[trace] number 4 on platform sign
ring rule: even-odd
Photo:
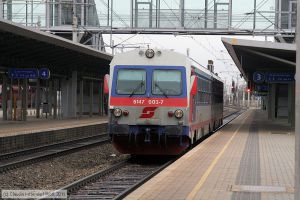
[[[47,68],[43,68],[39,70],[39,75],[41,79],[49,79],[50,77],[50,70]]]

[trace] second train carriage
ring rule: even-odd
[[[222,124],[223,114],[223,84],[220,78],[207,69],[198,65],[190,59],[184,55],[170,50],[156,50],[148,49],[146,50],[136,50],[115,55],[110,65],[109,92],[109,134],[112,140],[112,144],[119,152],[131,154],[174,155],[181,153],[197,140],[204,136],[218,127]]]

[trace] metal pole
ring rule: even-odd
[[[214,29],[218,28],[217,27],[217,5],[216,0],[214,0]]]
[[[62,24],[62,4],[60,0],[58,6],[59,7],[58,10],[58,26],[61,26]]]
[[[31,0],[31,26],[33,26],[33,10],[34,8],[33,7],[34,3],[33,5],[33,0]]]
[[[3,17],[3,0],[0,0],[0,19],[4,18]]]
[[[47,0],[46,3],[46,28],[48,32],[50,28],[50,2],[49,1],[51,0]]]
[[[7,18],[8,20],[12,20],[12,0],[8,0],[7,3]]]
[[[114,40],[112,40],[112,55],[116,54],[115,53]]]
[[[10,83],[10,119],[13,120],[13,79],[9,79],[11,80]]]
[[[93,94],[93,81],[91,81],[90,84],[90,106],[89,109],[90,111],[89,114],[91,118],[93,115],[93,97],[94,99]]]
[[[76,43],[78,42],[77,32],[77,28],[78,24],[77,17],[76,18],[75,14],[73,14],[73,19],[72,34],[72,41]]]
[[[130,0],[130,27],[133,28],[133,11],[134,13],[133,4],[133,0]]]
[[[26,0],[25,5],[25,11],[26,9],[25,13],[26,11],[25,18],[25,23],[27,27],[28,25],[28,1]]]
[[[229,25],[228,29],[230,29],[232,25],[232,0],[229,0],[229,12],[228,23],[228,27]]]
[[[181,27],[184,27],[184,6],[185,8],[184,3],[185,3],[184,0],[180,0],[180,9],[179,7],[180,11],[180,15]]]
[[[254,0],[254,6],[253,19],[253,32],[256,28],[256,8],[257,10],[256,5],[256,0]]]
[[[3,116],[3,120],[7,120],[7,79],[6,75],[3,75],[3,79],[2,92],[2,106]]]
[[[79,97],[80,95],[79,100],[79,114],[81,118],[83,114],[83,99],[84,97],[83,92],[84,86],[84,82],[82,79],[80,82],[80,92]]]
[[[99,101],[100,101],[98,105],[100,106],[99,111],[99,115],[102,116],[103,116],[103,106],[104,108],[103,103],[103,82],[100,82],[99,93]]]
[[[35,102],[36,108],[36,118],[40,118],[40,105],[41,101],[40,100],[40,81],[38,78],[36,81],[36,104]]]
[[[237,73],[237,77],[236,90],[236,96],[237,102],[237,106],[240,106],[239,99],[239,87],[238,83],[239,85],[238,78],[239,75]]]
[[[152,14],[153,10],[152,6],[153,8],[153,4],[152,0],[151,0],[149,4],[149,28],[152,28],[153,24],[152,21],[153,23],[153,16],[152,18],[153,14],[152,16],[153,12]]]
[[[57,104],[58,100],[58,97],[57,99],[58,95],[58,81],[56,78],[54,81],[54,85],[53,100],[53,110],[54,108],[53,114],[53,118],[56,119],[57,117],[57,110],[58,108],[57,109],[58,102]]]
[[[49,116],[52,116],[53,104],[53,81],[51,80],[49,81],[48,82],[48,92],[49,90],[48,98],[48,102]]]
[[[247,88],[243,87],[243,101],[242,105],[244,108],[245,104],[245,89]]]
[[[296,91],[295,112],[295,117],[296,115],[295,124],[295,148],[296,146],[295,153],[295,194],[294,199],[300,199],[300,50],[299,52],[300,46],[300,20],[297,20],[297,32],[296,41],[297,45],[296,58],[297,62],[296,67],[296,74],[295,79],[296,77],[296,86],[295,91]],[[300,1],[298,0],[297,9],[297,19],[300,19]]]
[[[46,117],[47,118],[48,118],[49,108],[49,82],[47,79],[45,82],[45,91],[44,89],[45,98],[43,104],[43,113],[45,113]]]
[[[159,29],[160,25],[160,0],[158,0],[158,6],[157,4],[158,12],[158,26],[157,26]]]
[[[26,121],[27,119],[27,110],[28,104],[27,102],[28,98],[27,94],[28,88],[28,81],[29,80],[25,79],[23,81],[22,97],[22,107],[21,109],[22,113],[21,111],[22,115],[22,121]]]
[[[81,7],[80,5],[81,9],[80,10],[81,14],[80,12],[81,20],[80,25],[83,26],[87,25],[86,24],[85,22],[87,21],[85,18],[84,12],[85,8],[85,5],[84,0],[81,0]]]
[[[208,5],[208,0],[205,0],[205,14],[204,25],[205,23],[204,27],[207,28],[207,22],[208,18],[207,20],[208,14],[208,7],[207,9]]]
[[[110,15],[110,0],[107,0],[107,27],[109,27]]]
[[[282,17],[281,11],[282,13],[282,5],[281,0],[278,0],[278,23],[277,26],[279,31],[281,28],[282,22],[281,15]]]
[[[111,17],[110,21],[111,19],[110,26],[111,31],[110,36],[110,46],[112,50],[112,55],[114,55],[114,49],[113,44],[114,46],[112,38],[112,33],[113,19],[113,0],[111,0]]]
[[[247,104],[248,104],[247,106],[249,109],[250,105],[250,91],[248,91],[248,100]]]

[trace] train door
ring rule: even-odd
[[[192,121],[195,122],[196,120],[196,116],[197,110],[196,109],[197,105],[196,107],[196,102],[197,100],[196,95],[193,95],[192,98],[193,105],[192,110]]]
[[[190,114],[191,122],[197,121],[196,120],[196,112],[197,114],[196,106],[197,100],[198,84],[198,77],[194,75],[192,76],[191,77],[191,83],[190,100]]]

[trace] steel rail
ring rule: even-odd
[[[57,143],[29,149],[22,150],[10,153],[0,155],[0,173],[23,166],[34,163],[40,161],[52,158],[70,153],[80,150],[88,148],[101,144],[108,143],[109,139],[106,133],[99,135],[93,136],[77,139],[70,141],[61,142]]]

